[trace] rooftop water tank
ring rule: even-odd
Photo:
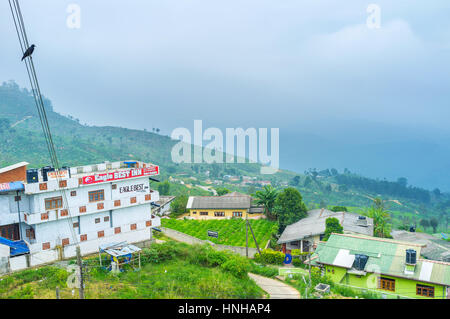
[[[39,182],[38,173],[38,169],[28,169],[26,173],[27,183],[31,184],[32,183],[37,183]]]
[[[406,263],[408,264],[415,265],[416,263],[416,258],[417,252],[415,250],[411,249],[407,249],[406,252]]]
[[[354,264],[353,262],[353,267],[358,270],[363,271],[367,262],[369,257],[366,255],[360,254],[356,254],[355,257]]]

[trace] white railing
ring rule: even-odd
[[[30,225],[53,221],[70,218],[102,212],[111,210],[124,208],[146,204],[150,204],[151,202],[155,202],[159,200],[159,192],[153,190],[150,194],[150,199],[146,200],[145,198],[147,194],[139,194],[134,196],[126,197],[115,200],[109,200],[100,202],[90,203],[83,205],[68,207],[68,216],[61,216],[61,212],[67,209],[63,208],[56,210],[47,210],[35,213],[22,213],[22,221]],[[80,207],[86,207],[86,212],[80,213]],[[136,203],[131,203],[131,198],[136,197]],[[120,200],[120,206],[115,206],[115,202]],[[48,214],[48,218],[42,219],[44,214]],[[103,208],[99,209],[99,204],[103,204]]]

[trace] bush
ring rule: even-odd
[[[252,263],[250,268],[250,272],[267,277],[272,277],[272,278],[278,275],[279,272],[277,268],[269,267],[263,265],[259,265],[254,263]]]
[[[253,261],[265,264],[271,264],[282,265],[286,256],[282,252],[270,250],[271,249],[265,249],[261,251],[261,256],[260,254],[256,254]]]
[[[302,267],[302,269],[305,265],[301,259],[295,258],[292,260],[292,264],[296,267]]]
[[[10,299],[33,299],[34,295],[34,292],[32,287],[28,285],[24,287],[22,287],[16,291],[12,294],[7,297]]]
[[[227,271],[228,271],[235,276],[239,278],[244,278],[248,275],[247,274],[250,269],[250,265],[249,261],[242,257],[236,256],[232,256],[225,262],[221,265],[221,268]]]

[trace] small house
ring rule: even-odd
[[[314,249],[325,234],[326,224],[326,219],[332,217],[337,218],[345,233],[360,234],[371,236],[373,235],[373,219],[368,217],[348,212],[335,212],[324,209],[316,209],[307,212],[308,216],[293,224],[287,226],[277,242],[283,246],[283,252],[288,252],[294,249],[298,249],[302,252],[308,252]]]
[[[421,251],[423,245],[389,239],[379,238],[360,235],[340,234],[332,234],[327,242],[320,242],[311,258],[311,265],[320,267],[325,275],[329,276],[335,283],[357,289],[369,290],[379,293],[385,298],[421,298],[430,299],[437,298],[442,299],[449,298],[450,274],[450,263],[421,259]]]
[[[249,195],[236,192],[231,193],[220,196],[190,196],[186,207],[189,213],[189,217],[196,219],[227,219],[235,217],[238,218],[264,218],[264,207],[253,205],[253,198]]]

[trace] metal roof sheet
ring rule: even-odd
[[[0,169],[0,174],[3,173],[25,166],[29,165],[29,163],[27,162],[19,162],[21,163],[14,164]]]
[[[123,242],[118,243],[116,242],[112,242],[114,243],[110,243],[104,244],[99,246],[100,250],[105,252],[112,256],[118,257],[134,253],[141,251],[141,249],[134,245]]]
[[[249,209],[251,206],[252,198],[248,195],[236,193],[220,196],[190,196],[188,202],[187,209]]]
[[[310,210],[307,217],[302,219],[295,223],[287,226],[280,237],[278,241],[279,244],[303,239],[312,236],[323,234],[325,231],[327,218],[332,217],[337,218],[343,227],[345,232],[357,233],[372,236],[373,234],[373,219],[366,216],[367,226],[362,226],[358,225],[358,219],[360,215],[348,212],[334,212],[324,209]]]
[[[450,286],[450,263],[441,262],[418,259],[413,271],[411,274],[405,273],[406,261],[406,249],[413,249],[417,251],[417,255],[420,256],[422,246],[420,245],[388,239],[384,239],[359,235],[332,234],[327,242],[320,242],[313,256],[317,256],[316,263],[323,263],[348,268],[338,262],[342,259],[336,258],[340,251],[344,250],[348,250],[351,256],[357,253],[368,255],[369,257],[364,270],[367,272],[372,272],[426,282]]]

